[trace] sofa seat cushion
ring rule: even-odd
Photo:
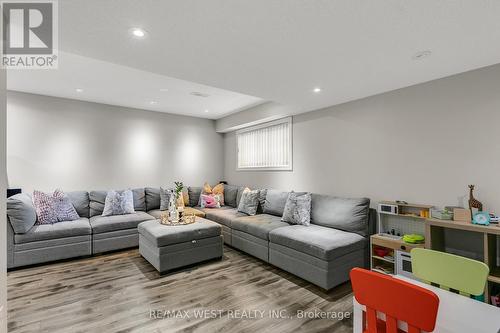
[[[367,239],[355,233],[347,232],[327,227],[312,225],[309,226],[295,225],[277,229],[270,232],[269,239],[271,243],[281,245],[310,255],[323,260],[329,261],[335,259],[352,252],[363,249],[367,243]]]
[[[257,214],[259,215],[239,217],[233,220],[231,225],[232,229],[238,230],[244,232],[261,239],[265,240],[269,240],[269,232],[275,229],[290,226],[289,224],[281,221],[281,217],[276,216],[267,214]]]
[[[77,220],[60,222],[52,224],[47,224],[35,225],[27,232],[23,234],[15,234],[14,239],[16,244],[40,241],[70,237],[89,235],[91,234],[91,228],[88,218],[80,218]]]
[[[132,214],[121,215],[105,216],[94,216],[90,218],[90,224],[92,228],[92,232],[95,234],[125,229],[136,228],[139,223],[149,220],[153,220],[154,217],[144,212],[136,212]]]
[[[228,227],[232,227],[232,221],[237,218],[247,216],[245,213],[238,212],[237,208],[233,208],[229,206],[224,206],[220,208],[211,209],[205,208],[204,210],[206,214],[206,218],[213,221]]]
[[[220,225],[216,223],[203,218],[198,218],[196,222],[188,225],[172,226],[166,226],[161,224],[157,221],[147,221],[139,224],[138,229],[140,236],[145,238],[149,243],[156,247],[160,247],[199,240],[214,237],[221,237],[222,229]]]
[[[193,208],[195,207],[185,207],[184,210],[184,214],[189,215],[193,214],[198,217],[205,217],[205,212],[199,207]],[[147,212],[148,214],[152,216],[156,219],[160,219],[162,213],[166,213],[169,212],[165,210],[155,209],[156,210],[151,210]]]

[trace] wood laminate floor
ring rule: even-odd
[[[162,276],[135,249],[93,257],[15,270],[8,273],[8,321],[9,332],[72,332],[304,332],[352,332],[352,318],[337,319],[297,318],[301,311],[310,311],[307,315],[319,317],[319,311],[330,317],[352,311],[352,296],[349,282],[327,293],[307,282],[250,256],[226,246],[223,259],[202,264]],[[202,310],[214,310],[210,313],[203,313]]]

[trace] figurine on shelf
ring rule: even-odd
[[[475,187],[475,185],[469,185],[470,192],[469,193],[469,202],[468,200],[469,205],[469,209],[476,208],[477,208],[479,212],[481,212],[483,211],[483,207],[482,203],[478,200],[474,198],[473,193],[473,191]]]

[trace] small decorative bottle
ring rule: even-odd
[[[172,190],[170,194],[169,205],[169,219],[171,223],[177,223],[179,220],[177,206],[176,201],[175,194]]]

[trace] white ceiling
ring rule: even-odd
[[[182,0],[174,1],[134,0],[74,0],[59,2],[60,47],[64,51],[114,63],[149,72],[229,90],[292,106],[304,112],[439,78],[500,62],[500,1],[492,0],[422,0],[416,1],[396,0],[372,1],[350,0]],[[25,86],[32,76],[37,76],[35,89],[40,89],[45,75],[55,77],[47,81],[59,95],[61,90],[68,88],[67,80],[73,75],[81,76],[76,69],[63,75],[49,74],[14,74],[25,76],[16,83]],[[133,81],[118,82],[113,78],[92,98],[122,100],[133,97],[113,90],[115,85],[127,85]],[[137,94],[142,99],[158,98],[157,86],[144,86]],[[132,27],[140,27],[148,31],[148,37],[142,40],[131,39],[127,31]],[[98,85],[100,80],[107,80],[103,74],[107,71],[89,71],[86,83]],[[418,60],[412,59],[416,52],[431,50],[431,56]],[[181,113],[179,105],[169,106],[166,98],[165,110]],[[225,109],[216,118],[231,111],[214,105],[214,109]],[[313,87],[322,87],[322,92],[318,94],[312,92]],[[11,88],[11,77],[7,84]],[[249,100],[249,104],[260,102]]]
[[[207,118],[216,119],[234,112],[262,103],[262,99],[188,81],[173,78],[99,60],[60,51],[58,70],[9,70],[7,78],[8,89],[51,96],[61,97],[135,108]],[[192,96],[193,92],[204,93],[206,97]],[[76,89],[84,89],[77,93]]]

